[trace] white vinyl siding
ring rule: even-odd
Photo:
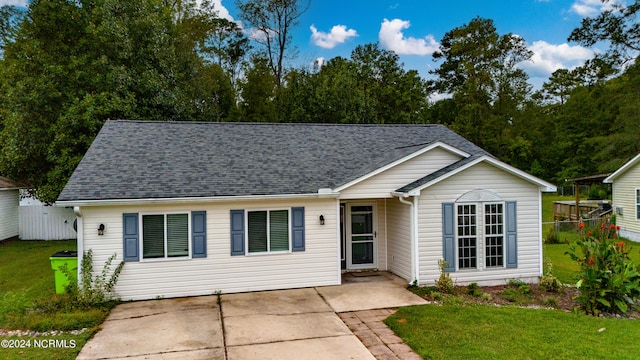
[[[640,220],[638,217],[638,190],[640,190],[640,163],[637,163],[631,167],[614,179],[613,184],[612,198],[614,208],[622,208],[622,214],[616,215],[616,224],[621,227],[620,235],[631,239],[635,241],[640,241]]]
[[[83,216],[84,250],[93,249],[94,269],[100,272],[108,256],[116,252],[118,261],[122,259],[123,240],[122,213],[182,213],[194,211],[206,211],[207,247],[207,258],[177,259],[169,261],[126,262],[115,289],[122,300],[139,300],[159,297],[174,297],[208,295],[219,291],[226,293],[332,285],[340,284],[341,278],[337,237],[339,223],[336,215],[336,199],[290,199],[263,201],[235,201],[231,202],[163,205],[85,207],[81,209]],[[301,206],[305,207],[305,251],[299,252],[249,256],[230,256],[230,211],[236,209],[280,209]],[[98,236],[95,230],[101,222],[106,226],[105,236]],[[319,215],[324,215],[326,225],[320,225]]]
[[[459,284],[474,282],[481,284],[503,284],[511,278],[520,278],[535,281],[541,274],[541,265],[540,202],[540,192],[537,186],[486,163],[480,163],[421,191],[419,211],[419,231],[420,280],[422,284],[433,284],[439,275],[438,260],[443,257],[442,228],[442,203],[454,202],[461,196],[471,190],[482,189],[493,191],[504,200],[517,202],[517,254],[518,268],[488,267],[479,271],[457,271],[449,274]],[[478,247],[478,257],[484,259],[486,250],[484,247]]]
[[[411,207],[402,203],[396,198],[387,201],[387,224],[388,228],[387,232],[388,236],[387,244],[388,248],[387,259],[389,271],[405,279],[410,280],[411,276]]]
[[[435,148],[395,166],[341,191],[340,196],[341,200],[354,199],[377,198],[392,198],[391,193],[396,190],[435,171],[460,160],[459,156],[441,148]]]
[[[17,190],[0,190],[0,240],[7,239],[19,235],[19,191]]]

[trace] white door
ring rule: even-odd
[[[376,261],[377,257],[376,250],[376,236],[375,211],[375,203],[355,203],[348,204],[347,225],[347,269],[369,269],[376,268]]]

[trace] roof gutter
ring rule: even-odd
[[[413,202],[406,200],[406,198],[410,196],[406,193],[392,192],[392,196],[397,197],[401,203],[411,206],[410,214],[411,213],[410,225],[411,229],[411,274],[412,278],[409,284],[412,285],[417,285],[419,282],[419,264],[418,241],[418,215],[419,195],[413,195]]]
[[[186,204],[236,201],[251,200],[268,200],[291,199],[307,199],[338,198],[340,194],[335,192],[327,192],[323,191],[318,193],[300,194],[255,195],[235,196],[192,197],[170,198],[112,199],[86,200],[70,200],[56,201],[54,205],[61,207],[94,206],[140,205],[171,204]]]

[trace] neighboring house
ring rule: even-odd
[[[556,191],[554,186],[500,161],[442,125],[344,125],[107,121],[58,198],[57,206],[73,206],[78,218],[78,253],[92,249],[97,270],[113,252],[126,261],[116,289],[122,299],[140,299],[291,288],[341,284],[341,270],[352,271],[374,269],[391,271],[411,283],[432,284],[439,276],[438,260],[446,259],[451,277],[459,284],[474,282],[481,284],[502,284],[513,277],[535,283],[542,272],[541,191]]]
[[[2,241],[18,237],[19,231],[19,186],[10,179],[0,176],[0,241]]]
[[[634,241],[640,241],[640,153],[615,172],[605,179],[604,182],[612,184],[612,199],[615,215],[616,213],[616,225],[620,226],[619,235]]]

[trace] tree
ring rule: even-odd
[[[254,55],[251,60],[251,67],[245,71],[245,77],[241,82],[242,88],[241,117],[237,120],[256,122],[275,122],[279,121],[276,111],[274,99],[276,89],[274,88],[275,80],[275,76],[268,64],[268,60],[258,55]]]
[[[15,6],[10,6],[7,5],[0,7],[0,59],[4,51],[5,46],[15,40],[17,26],[20,22],[24,15],[24,11]]]
[[[570,41],[574,41],[588,47],[592,46],[599,42],[605,42],[609,44],[609,48],[608,52],[598,57],[614,66],[623,64],[636,57],[640,47],[640,23],[637,22],[638,11],[640,11],[640,0],[636,0],[630,5],[626,5],[622,2],[606,0],[601,0],[602,3],[607,5],[607,9],[602,12],[596,17],[583,19],[580,27],[573,30],[568,39]]]
[[[450,94],[457,106],[448,106],[456,109],[455,119],[451,123],[451,128],[499,157],[507,147],[505,142],[510,139],[506,134],[508,127],[513,124],[522,104],[530,94],[531,87],[527,82],[527,75],[515,65],[531,58],[532,52],[527,49],[523,38],[512,34],[499,35],[491,19],[474,18],[471,22],[446,33],[442,39],[440,49],[433,56],[435,60],[444,60],[437,69],[429,72],[438,77],[429,83],[430,90]]]
[[[236,0],[236,5],[240,11],[240,18],[254,27],[260,33],[254,39],[264,45],[269,66],[275,77],[277,87],[280,87],[284,78],[284,61],[287,51],[291,49],[291,44],[292,38],[291,33],[293,28],[298,25],[298,20],[308,8],[310,4],[310,0]]]
[[[124,2],[117,0],[37,0],[30,3],[24,18],[17,24],[14,41],[8,43],[0,63],[0,114],[2,121],[0,136],[0,173],[32,186],[40,200],[53,202],[106,119],[120,118],[166,120],[218,120],[225,117],[234,99],[229,80],[219,67],[205,64],[196,49],[200,33],[187,31],[188,1],[177,3],[160,0],[132,0]]]

